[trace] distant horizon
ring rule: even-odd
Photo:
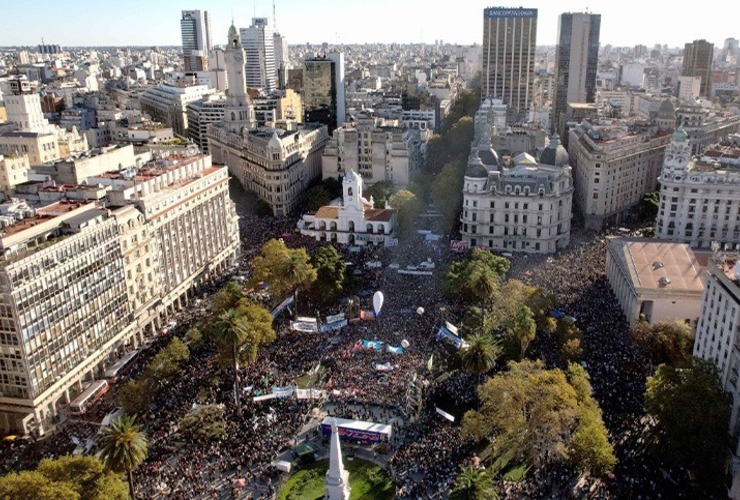
[[[555,46],[559,14],[586,11],[601,15],[601,46],[629,47],[641,44],[651,48],[657,44],[678,48],[696,39],[707,39],[720,49],[726,38],[740,38],[740,30],[729,10],[722,11],[720,2],[709,2],[704,9],[683,9],[663,4],[625,0],[617,3],[600,0],[583,1],[563,0],[557,3],[535,0],[528,2],[470,0],[452,9],[442,0],[375,0],[370,3],[353,0],[274,0],[275,14],[273,19],[273,0],[253,0],[252,5],[239,5],[223,0],[210,0],[198,6],[198,2],[130,0],[123,4],[94,3],[89,0],[37,0],[33,2],[13,2],[3,6],[4,19],[13,20],[4,24],[0,42],[1,47],[32,47],[44,42],[65,47],[176,47],[181,45],[179,22],[182,10],[208,10],[211,20],[211,37],[214,45],[224,44],[232,16],[237,27],[249,27],[252,17],[266,17],[293,46],[329,44],[334,45],[411,44],[431,44],[440,39],[454,45],[468,46],[482,41],[483,9],[492,6],[537,8],[538,12],[537,46]]]

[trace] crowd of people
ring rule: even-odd
[[[244,492],[254,498],[271,498],[281,477],[272,465],[277,457],[294,447],[299,436],[312,426],[315,430],[322,414],[393,424],[393,435],[382,461],[393,478],[398,498],[439,498],[451,489],[460,465],[473,456],[473,443],[461,439],[459,424],[465,409],[475,406],[477,379],[457,369],[437,378],[430,366],[450,358],[449,348],[435,341],[435,331],[447,309],[439,281],[439,270],[432,276],[410,276],[397,273],[389,265],[396,262],[401,267],[431,258],[440,269],[451,256],[445,249],[423,246],[421,241],[389,249],[364,249],[358,253],[341,248],[344,258],[359,270],[360,308],[371,311],[372,291],[380,288],[387,298],[378,318],[368,321],[354,320],[339,331],[324,333],[291,331],[287,316],[277,317],[275,342],[261,350],[258,360],[240,369],[242,416],[237,418],[233,398],[233,373],[218,365],[211,347],[193,353],[179,375],[166,383],[140,420],[150,440],[149,457],[135,473],[138,494],[145,498],[219,498],[232,490],[233,480],[244,480]],[[605,240],[579,241],[555,257],[514,258],[510,275],[554,294],[559,308],[576,319],[585,343],[585,363],[618,455],[617,479],[620,494],[636,498],[658,492],[658,486],[642,455],[642,400],[647,365],[627,340],[627,324],[605,278]],[[240,220],[243,249],[236,275],[248,276],[250,263],[266,239],[280,237],[291,247],[304,247],[312,254],[320,243],[296,234],[291,221],[243,216]],[[199,443],[184,439],[177,426],[195,404],[222,404],[227,416],[226,438]],[[6,471],[27,468],[43,457],[68,452],[73,436],[88,438],[90,426],[69,424],[48,440],[0,463]],[[254,395],[271,393],[272,388],[291,385],[318,366],[313,387],[327,392],[320,400],[275,399],[255,402]],[[537,476],[537,483],[525,482],[515,491],[533,497],[549,495],[568,479],[555,468],[545,478]],[[320,318],[347,310],[347,297],[329,306],[304,305],[305,310],[318,313]],[[178,325],[168,334],[180,336],[199,319],[199,309],[182,312]],[[164,343],[161,339],[138,362],[143,365]],[[454,424],[434,410],[438,405],[456,416]],[[114,407],[112,398],[98,408],[100,416]],[[380,350],[363,347],[362,341],[383,342]],[[199,291],[204,299],[211,297],[217,286]],[[386,346],[407,346],[400,355],[389,351]],[[380,261],[382,272],[367,268],[366,263]]]

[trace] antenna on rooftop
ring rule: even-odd
[[[276,5],[275,0],[273,0],[273,22],[274,28],[273,26],[274,31],[278,31],[277,27],[276,14]]]

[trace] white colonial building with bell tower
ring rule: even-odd
[[[656,237],[672,241],[687,243],[692,247],[710,249],[713,241],[728,246],[740,243],[740,164],[733,155],[723,155],[721,145],[711,147],[700,157],[692,158],[689,137],[682,127],[673,133],[666,151],[660,178],[661,189],[659,209],[656,224]]]
[[[343,179],[343,197],[341,202],[334,204],[320,207],[316,212],[304,215],[298,222],[298,228],[302,234],[314,237],[318,241],[327,241],[353,245],[363,245],[367,244],[389,246],[390,241],[396,242],[393,232],[395,225],[395,210],[388,207],[381,209],[373,208],[373,199],[368,200],[363,197],[363,181],[361,176],[355,172],[350,170]]]
[[[224,119],[230,131],[236,133],[242,133],[244,129],[249,130],[257,128],[253,103],[247,92],[245,69],[244,70],[245,52],[241,44],[239,35],[233,23],[228,32],[228,43],[224,53],[228,85],[226,106],[224,110]]]

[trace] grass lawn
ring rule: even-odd
[[[394,498],[395,489],[388,475],[378,466],[370,462],[358,459],[349,460],[344,458],[344,466],[349,472],[351,494],[350,500],[389,500]],[[322,499],[325,492],[324,477],[329,466],[329,459],[325,459],[298,470],[289,479],[278,495],[278,500],[317,500]]]

